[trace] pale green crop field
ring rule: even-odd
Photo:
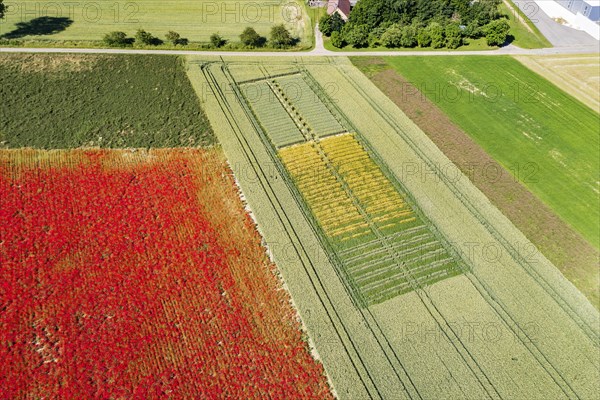
[[[150,0],[126,1],[100,0],[91,2],[60,2],[23,0],[25,1],[4,1],[8,8],[4,21],[0,21],[0,38],[14,37],[23,39],[76,40],[101,40],[104,34],[117,30],[133,35],[137,29],[142,28],[162,39],[168,31],[173,30],[192,41],[207,42],[212,33],[218,33],[229,41],[239,41],[238,36],[246,26],[252,26],[263,36],[268,36],[271,27],[276,24],[284,23],[293,34],[306,42],[312,36],[311,25],[303,2],[295,0],[260,0],[256,1],[244,0],[240,1],[228,0],[211,1],[203,0],[196,1],[190,0],[176,1]]]

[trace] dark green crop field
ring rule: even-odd
[[[28,147],[46,149],[86,147],[181,147],[208,146],[214,144],[215,140],[212,130],[187,77],[183,60],[174,56],[100,55],[32,55],[2,54],[0,58],[0,148]]]

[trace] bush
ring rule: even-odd
[[[339,48],[340,48],[344,47],[345,43],[341,33],[337,31],[333,31],[331,35],[331,43],[334,47]]]
[[[500,46],[506,42],[510,28],[508,21],[505,19],[498,19],[500,20],[495,20],[483,27],[483,32],[485,33],[487,44],[491,46],[495,45]]]
[[[212,46],[216,48],[220,48],[226,44],[228,42],[217,33],[213,33],[210,37],[210,42]]]
[[[287,48],[293,46],[297,40],[291,36],[290,32],[287,30],[283,24],[279,24],[272,27],[270,35],[270,43],[273,48]]]
[[[421,28],[419,31],[417,38],[418,46],[424,48],[424,47],[428,47],[430,46],[432,41],[431,37],[430,32],[427,28]]]
[[[401,45],[403,47],[409,48],[414,47],[417,45],[417,29],[413,26],[406,26],[402,28]]]
[[[381,43],[380,37],[376,32],[372,32],[369,34],[368,41],[368,46],[371,47],[378,47]]]
[[[157,45],[162,44],[162,41],[148,32],[142,29],[138,29],[135,36],[135,42],[138,43],[145,45]]]
[[[465,28],[462,34],[466,37],[475,39],[481,37],[483,34],[482,30],[479,26],[477,22],[470,22]]]
[[[402,40],[402,27],[398,24],[394,24],[389,27],[381,36],[381,43],[386,47],[400,47]]]
[[[382,45],[381,40],[382,35],[386,32],[385,31],[393,24],[388,22],[384,22],[370,32],[368,41],[369,43],[369,47],[376,47],[380,45]]]
[[[429,34],[431,38],[431,46],[434,48],[440,48],[444,47],[446,43],[445,44],[444,29],[439,23],[433,22],[428,27]]]
[[[176,32],[172,31],[168,31],[166,35],[165,36],[166,40],[174,45],[177,45],[179,40],[181,39],[180,34]]]
[[[180,34],[176,32],[172,31],[168,31],[166,35],[165,34],[165,39],[169,42],[174,45],[187,45],[189,40],[185,38],[181,38]]]
[[[114,31],[109,33],[104,36],[103,41],[107,46],[114,47],[122,47],[129,46],[133,43],[133,39],[127,37],[126,33],[119,31]]]
[[[240,36],[240,40],[245,46],[256,47],[261,47],[265,45],[266,39],[258,34],[253,27],[246,27]]]
[[[455,49],[462,45],[462,33],[460,28],[456,23],[447,25],[445,30],[446,42],[446,46],[450,49]]]
[[[349,44],[356,48],[364,47],[368,46],[368,40],[370,31],[368,25],[365,24],[361,25],[356,25],[346,24],[344,27],[343,34],[344,40]]]

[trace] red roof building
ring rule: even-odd
[[[328,0],[327,13],[331,15],[336,12],[341,16],[344,21],[347,21],[349,17],[351,8],[351,4],[350,0]]]

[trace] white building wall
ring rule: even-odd
[[[579,10],[580,10],[586,6],[591,7],[589,13],[590,15],[595,12],[596,5],[591,3],[600,3],[600,2],[593,0],[589,0],[589,2],[584,2],[583,0],[535,0],[536,3],[540,8],[543,11],[552,18],[561,18],[567,21],[568,25],[572,28],[585,31],[597,40],[600,40],[600,25],[582,14]],[[564,6],[581,7],[573,12]]]

